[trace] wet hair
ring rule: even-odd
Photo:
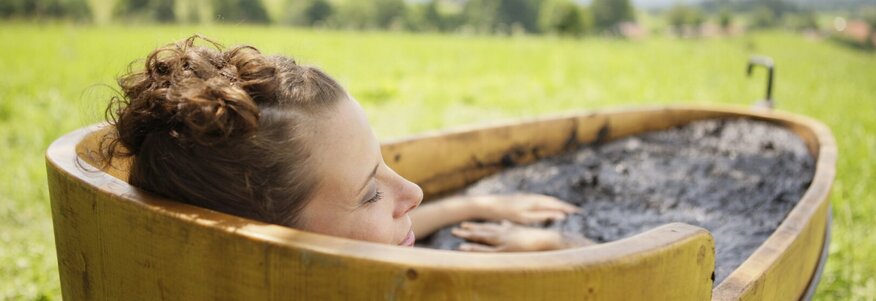
[[[336,81],[317,68],[299,65],[291,58],[280,56],[264,56],[255,47],[243,46],[226,49],[211,40],[196,35],[179,42],[156,49],[147,56],[144,70],[130,71],[117,79],[122,94],[112,99],[107,109],[107,119],[114,130],[102,148],[108,158],[132,157],[128,180],[130,184],[168,198],[218,211],[266,222],[295,227],[300,212],[316,188],[318,178],[309,159],[314,147],[307,142],[314,122],[331,111],[347,93]],[[206,41],[207,46],[195,45],[196,40]]]

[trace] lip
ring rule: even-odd
[[[411,228],[408,233],[404,240],[400,243],[399,244],[400,246],[413,247],[413,246],[415,242],[415,236]]]

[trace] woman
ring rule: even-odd
[[[424,236],[442,227],[467,220],[508,220],[523,224],[563,218],[579,208],[546,196],[534,195],[455,197],[434,202],[417,209],[423,197],[420,187],[397,174],[383,162],[378,141],[374,135],[359,104],[333,79],[317,68],[299,65],[292,59],[281,56],[264,56],[248,45],[225,50],[207,38],[194,37],[156,49],[147,57],[144,70],[131,72],[118,79],[123,95],[113,100],[107,110],[110,122],[118,130],[105,149],[111,157],[134,156],[129,179],[131,184],[172,199],[235,215],[323,234],[381,243],[412,246],[417,236]],[[556,249],[585,244],[585,240],[564,238],[559,233],[516,225],[506,221],[500,224],[464,223],[452,233],[467,240],[459,249],[470,251],[527,251]],[[196,46],[195,41],[200,38],[215,47]]]

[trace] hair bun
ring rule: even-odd
[[[176,125],[171,132],[175,137],[183,141],[189,141],[204,145],[210,145],[223,142],[231,137],[240,136],[254,131],[258,124],[258,108],[247,92],[226,77],[213,77],[205,81],[198,78],[188,78],[176,84],[169,90],[168,101],[176,106],[172,119]]]
[[[156,49],[147,57],[144,70],[130,73],[119,78],[119,83],[125,96],[115,98],[107,110],[108,118],[118,131],[118,140],[132,154],[137,154],[145,141],[154,135],[173,138],[184,144],[214,145],[226,142],[230,139],[254,132],[258,125],[259,115],[258,103],[276,100],[274,92],[277,85],[274,76],[276,67],[253,47],[241,46],[223,52],[221,45],[199,36],[193,36],[185,40]],[[215,48],[195,46],[194,42],[199,38],[211,43]]]

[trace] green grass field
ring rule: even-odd
[[[84,27],[23,23],[0,23],[0,163],[0,300],[59,300],[60,293],[43,154],[50,142],[73,129],[102,120],[105,104],[114,91],[114,78],[124,72],[129,62],[142,58],[153,48],[198,32],[230,44],[253,43],[264,52],[295,56],[300,62],[319,66],[340,80],[365,107],[379,136],[384,139],[435,129],[576,110],[591,110],[613,106],[633,106],[674,103],[709,103],[750,104],[763,96],[765,73],[758,72],[752,79],[745,76],[745,64],[750,54],[771,55],[777,63],[776,97],[780,109],[814,117],[831,126],[839,144],[838,174],[831,198],[835,217],[829,260],[817,293],[821,300],[876,300],[876,231],[876,189],[873,185],[876,156],[876,55],[824,42],[808,40],[790,33],[760,33],[749,36],[691,41],[654,37],[639,42],[596,38],[573,40],[544,37],[497,37],[320,31],[267,27],[233,26],[195,27]]]

